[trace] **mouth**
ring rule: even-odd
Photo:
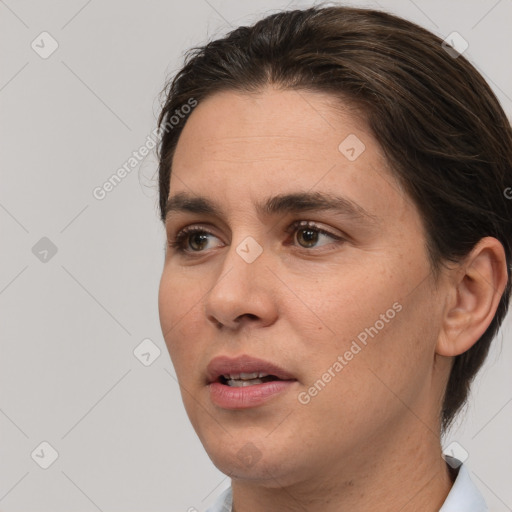
[[[207,367],[207,377],[206,382],[212,402],[219,407],[226,409],[244,409],[262,405],[277,396],[292,388],[294,384],[298,382],[290,373],[273,363],[245,355],[234,358],[223,356],[215,357]]]
[[[233,358],[226,356],[218,356],[211,360],[207,367],[206,377],[208,384],[217,382],[232,387],[243,387],[260,384],[267,382],[281,380],[297,380],[288,372],[274,363],[246,355],[243,355]]]
[[[274,375],[269,375],[263,372],[255,372],[251,373],[229,374],[221,375],[216,381],[231,387],[244,387],[251,386],[268,382],[279,380],[283,380]]]

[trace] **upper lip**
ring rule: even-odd
[[[273,363],[247,355],[241,355],[233,358],[228,356],[218,356],[211,360],[207,367],[207,377],[208,383],[217,382],[222,375],[233,374],[260,372],[275,376],[282,380],[296,380],[291,374]]]

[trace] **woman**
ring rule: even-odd
[[[475,68],[459,53],[430,32],[410,22],[379,11],[342,7],[316,7],[275,14],[194,50],[168,88],[158,124],[163,133],[159,149],[160,210],[169,241],[160,285],[159,308],[162,330],[179,381],[187,414],[214,465],[231,478],[231,487],[219,497],[211,511],[379,511],[474,512],[487,509],[463,462],[442,455],[440,438],[467,399],[468,390],[507,311],[511,289],[511,203],[504,192],[512,181],[512,129],[494,94]]]

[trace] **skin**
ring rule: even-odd
[[[280,511],[438,511],[452,486],[448,468],[441,456],[439,426],[440,406],[453,358],[471,347],[491,322],[506,283],[505,255],[501,244],[493,238],[485,237],[462,263],[444,268],[436,281],[426,256],[424,231],[418,209],[393,178],[375,138],[351,110],[323,93],[268,88],[254,94],[227,91],[214,94],[197,106],[184,127],[173,160],[169,198],[180,192],[203,195],[218,204],[222,217],[180,212],[169,217],[166,228],[169,241],[185,226],[201,225],[212,231],[204,242],[190,235],[185,244],[188,255],[168,246],[159,291],[159,310],[162,330],[181,388],[184,405],[191,422],[213,463],[232,479],[235,512]],[[293,388],[258,407],[240,410],[222,409],[211,402],[205,380],[206,366],[214,356],[247,354],[277,363],[297,378]],[[351,218],[330,212],[314,211],[274,216],[258,215],[254,205],[274,194],[300,191],[336,192],[359,204],[375,218],[371,221]],[[297,396],[306,391],[347,351],[358,334],[374,324],[397,302],[402,308],[307,405],[299,403]],[[289,234],[285,230],[296,220],[308,220],[344,239],[339,241],[321,233],[310,243],[300,228]],[[356,134],[367,148],[355,161],[349,161],[337,147],[350,134]],[[248,264],[235,250],[250,235],[264,250],[254,262]],[[253,460],[240,456],[252,452]]]

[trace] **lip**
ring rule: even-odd
[[[211,360],[207,367],[207,384],[218,382],[221,375],[228,374],[249,373],[260,372],[275,376],[282,380],[296,380],[290,373],[273,363],[247,355],[241,355],[234,358],[226,356],[218,356]]]
[[[297,384],[297,380],[290,373],[273,363],[246,355],[242,355],[237,357],[219,356],[213,359],[207,366],[207,384],[212,402],[219,407],[226,409],[245,409],[262,405]],[[225,374],[249,373],[260,372],[278,377],[280,380],[271,381],[244,387],[232,387],[222,383],[219,377]]]

